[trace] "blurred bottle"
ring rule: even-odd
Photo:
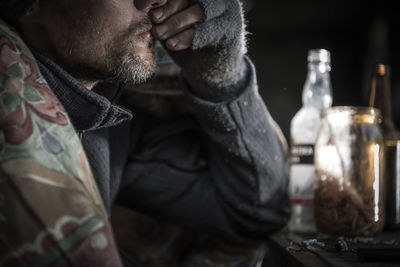
[[[330,73],[331,68],[330,61],[330,52],[324,49],[308,50],[308,74],[304,85],[302,97],[303,106],[296,114],[292,120],[290,132],[291,138],[291,155],[290,178],[289,192],[291,197],[292,208],[292,212],[288,227],[290,231],[301,233],[312,233],[316,231],[314,216],[313,200],[314,190],[314,178],[315,174],[314,161],[314,146],[316,138],[320,125],[320,119],[321,111],[331,107],[332,103],[332,99]]]
[[[374,107],[380,109],[383,119],[381,125],[383,131],[384,139],[388,140],[391,139],[396,139],[400,137],[399,132],[395,129],[395,125],[393,121],[392,113],[391,96],[390,73],[390,66],[383,64],[376,64],[373,69],[371,77],[371,81],[369,95],[369,106]]]
[[[376,64],[373,69],[371,77],[371,81],[369,91],[369,106],[377,108],[381,111],[382,117],[382,121],[381,126],[383,134],[385,146],[385,160],[386,164],[385,169],[386,203],[386,229],[400,229],[400,133],[396,130],[392,115],[390,73],[390,66],[383,64]]]

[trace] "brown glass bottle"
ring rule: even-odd
[[[385,144],[385,176],[386,198],[386,229],[400,229],[400,148],[400,134],[395,128],[392,115],[391,96],[390,71],[390,66],[383,64],[376,64],[372,72],[369,96],[369,106],[377,108],[381,111],[382,119],[381,127]]]
[[[370,88],[369,97],[369,106],[374,107],[380,109],[383,120],[382,121],[381,127],[383,131],[383,135],[385,140],[393,139],[397,139],[400,135],[396,130],[394,124],[392,116],[391,97],[390,74],[390,66],[383,64],[376,64],[372,72]]]

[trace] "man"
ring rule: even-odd
[[[1,225],[0,263],[5,265],[15,263],[62,266],[119,266],[120,262],[109,227],[96,191],[91,185],[92,174],[108,214],[114,201],[160,223],[176,226],[164,241],[162,234],[137,246],[151,248],[153,243],[164,242],[168,245],[148,250],[159,255],[157,259],[133,252],[123,255],[125,263],[140,266],[234,266],[238,264],[255,264],[253,260],[248,260],[246,247],[254,252],[269,234],[284,226],[288,218],[287,173],[285,152],[273,121],[258,94],[254,67],[246,56],[244,19],[239,1],[185,0],[27,0],[23,1],[1,1],[1,18],[16,28],[19,36],[13,35],[12,30],[2,30],[7,38],[2,47],[3,72],[1,81],[7,97],[3,96],[2,131],[8,136],[2,150],[2,171],[5,196],[11,195],[16,208],[3,210],[8,220],[18,222]],[[141,109],[125,105],[127,99],[119,99],[121,88],[149,80],[156,68],[152,36],[162,42],[180,68],[186,103],[192,112],[171,120],[161,120]],[[25,119],[17,128],[29,132],[29,137],[19,138],[15,124],[9,125],[20,109]],[[228,251],[211,257],[204,245],[204,240],[214,240],[215,248]],[[80,153],[80,145],[69,129],[70,121],[81,138],[84,153]],[[168,254],[169,248],[180,244],[180,253]],[[40,71],[32,80],[35,67],[32,61],[38,64]],[[67,177],[78,177],[81,182],[77,184]],[[76,158],[79,165],[74,165],[69,161]],[[29,223],[29,233],[22,230]],[[90,171],[85,164],[86,157],[90,165]],[[22,216],[14,211],[24,209]]]

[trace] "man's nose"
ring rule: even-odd
[[[166,4],[168,0],[135,0],[135,5],[137,9],[145,12],[148,13],[151,9],[156,8],[162,6]]]

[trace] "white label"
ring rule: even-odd
[[[291,200],[293,204],[312,204],[313,200],[314,190],[314,183],[315,169],[313,164],[293,164],[290,169],[290,178],[289,189]]]

